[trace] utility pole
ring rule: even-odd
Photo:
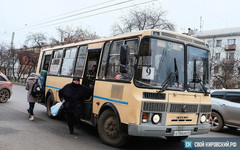
[[[203,25],[202,15],[200,18],[200,31],[202,31]]]
[[[14,40],[15,32],[12,32],[11,47],[11,51],[13,48]]]
[[[14,56],[11,54],[13,54],[13,50],[14,40],[15,32],[12,32],[12,36],[10,46],[11,44],[10,51],[10,57],[8,65],[8,75],[10,76],[14,74],[14,62],[13,64],[14,60]],[[10,71],[11,69],[12,71],[13,72]]]

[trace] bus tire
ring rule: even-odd
[[[112,110],[108,109],[101,114],[101,115],[98,122],[98,133],[102,142],[105,144],[117,147],[121,147],[125,145],[127,143],[128,139],[127,135],[120,131],[120,123],[116,115]]]
[[[54,118],[56,117],[52,116],[51,111],[51,107],[54,105],[53,100],[53,96],[51,95],[50,94],[47,98],[46,106],[47,108],[47,114],[49,118]]]

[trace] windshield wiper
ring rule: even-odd
[[[140,81],[136,79],[135,81],[142,85],[144,85],[148,87],[156,88],[156,86],[151,85],[144,82]]]
[[[176,61],[176,58],[174,58],[174,64],[175,72],[171,72],[163,83],[162,86],[162,87],[159,92],[164,92],[170,84],[169,85],[170,80],[171,82],[173,78],[176,77],[176,81],[179,86],[179,78],[178,69]]]

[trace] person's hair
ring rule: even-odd
[[[80,77],[73,77],[73,81],[80,81]]]

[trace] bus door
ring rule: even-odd
[[[52,52],[50,51],[46,52],[44,52],[44,54],[42,58],[41,67],[40,65],[39,73],[41,73],[41,70],[45,70],[48,71],[51,57]],[[45,97],[46,96],[42,97],[41,101],[39,103],[45,104],[45,100],[46,102]],[[46,91],[44,91],[44,96],[46,93]],[[46,81],[45,84],[44,86],[46,86]]]
[[[98,65],[99,63],[99,59],[101,51],[101,49],[89,49],[88,52],[86,64],[83,78],[82,85],[83,85],[91,89],[92,90],[94,90],[94,86],[97,72]],[[85,120],[89,120],[90,122],[92,111],[92,103],[93,97],[92,95],[91,99],[87,100],[84,101],[83,113],[82,118]]]
[[[51,52],[45,52],[42,60],[41,67],[39,70],[40,72],[38,73],[40,73],[42,69],[43,71],[43,69],[47,71],[48,71],[50,61],[51,57]]]

